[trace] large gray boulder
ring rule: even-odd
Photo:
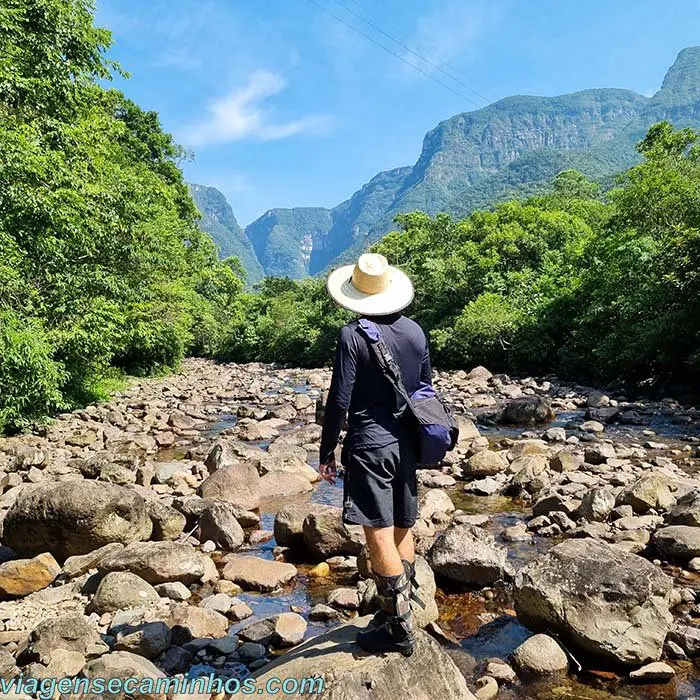
[[[115,571],[107,574],[100,583],[91,604],[91,610],[100,615],[106,612],[113,612],[130,608],[143,607],[160,602],[160,596],[152,586],[140,577],[128,571]]]
[[[673,525],[684,525],[696,527],[700,527],[700,489],[693,489],[679,498],[676,504],[666,518],[667,523]]]
[[[534,424],[549,421],[555,419],[555,413],[548,399],[538,396],[527,396],[512,400],[506,405],[502,415],[501,422],[509,424]]]
[[[236,506],[226,502],[216,501],[207,505],[203,511],[198,524],[196,534],[201,542],[214,541],[222,550],[234,551],[241,547],[245,538],[245,534],[236,517]]]
[[[299,548],[304,547],[303,523],[307,516],[312,513],[321,513],[330,509],[333,513],[333,509],[329,506],[318,504],[291,504],[279,510],[275,516],[274,525],[274,533],[275,539],[278,545]]]
[[[105,652],[107,648],[102,641],[95,626],[89,622],[87,618],[80,614],[76,613],[40,622],[30,633],[25,648],[22,653],[22,662],[37,661],[45,665],[50,663],[52,653],[58,649],[79,653],[86,657],[96,653],[96,649],[100,648]]]
[[[686,561],[696,557],[700,556],[700,527],[695,527],[688,525],[672,525],[656,531],[653,537],[653,541],[657,548],[666,556]]]
[[[155,690],[157,680],[165,678],[165,674],[161,671],[150,661],[144,657],[127,651],[117,651],[104,655],[88,663],[82,672],[87,679],[135,679],[139,681],[146,679],[153,679],[153,686]],[[132,697],[139,698],[139,700],[163,700],[166,696],[161,693],[149,692],[133,695],[121,692],[117,694],[109,694],[110,700],[126,700]],[[81,700],[97,700],[98,695],[80,695],[72,696]]]
[[[234,503],[246,510],[253,510],[258,508],[260,501],[260,476],[253,463],[239,461],[219,468],[202,483],[199,488],[199,495],[205,498],[212,499]]]
[[[342,522],[342,509],[333,507],[329,507],[323,510],[315,510],[308,514],[303,523],[303,538],[306,549],[314,558],[321,559],[341,555],[355,555],[359,554],[364,543],[364,536],[361,526],[348,526]]]
[[[112,542],[129,543],[148,539],[152,531],[152,523],[147,511],[145,500],[133,490],[112,484],[86,480],[77,483],[72,481],[56,482],[44,482],[24,488],[4,518],[3,544],[12,547],[18,554],[31,556],[49,551],[61,562],[70,556],[86,554]]]
[[[140,577],[151,584],[179,581],[188,585],[198,581],[205,575],[204,557],[189,544],[172,542],[146,542],[132,544],[119,551],[105,557],[97,565],[99,573],[105,574],[115,571],[128,571]]]
[[[565,642],[607,661],[629,666],[639,665],[659,659],[672,619],[669,608],[673,583],[671,579],[643,558],[594,539],[571,539],[558,545],[519,571],[515,580],[514,596],[516,613],[522,622],[535,631],[554,632]]]
[[[364,653],[353,643],[358,631],[366,627],[371,618],[367,616],[315,637],[266,666],[256,675],[258,688],[265,689],[270,680],[275,679],[276,683],[268,687],[275,689],[275,694],[265,692],[257,697],[281,699],[299,696],[283,693],[281,689],[285,679],[318,678],[323,682],[315,688],[323,690],[314,697],[330,700],[395,700],[400,697],[415,700],[433,700],[438,697],[453,700],[475,700],[460,671],[438,642],[423,631],[417,631],[417,645],[412,657],[406,658],[399,654],[372,655]],[[307,692],[312,693],[313,689],[308,687]]]
[[[670,487],[675,484],[675,480],[663,473],[658,472],[645,475],[640,478],[618,494],[616,505],[630,505],[636,513],[644,514],[651,509],[666,510],[673,506],[675,502]]]
[[[428,563],[436,573],[451,580],[473,586],[490,585],[499,580],[509,580],[513,575],[513,569],[507,561],[507,548],[497,544],[492,536],[482,528],[471,525],[458,525],[449,529],[434,542],[427,554]]]

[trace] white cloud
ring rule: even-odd
[[[408,62],[429,73],[435,73],[439,65],[474,53],[477,42],[496,19],[493,8],[485,11],[481,3],[466,3],[462,0],[447,0],[436,4],[431,12],[419,18],[412,36],[408,44],[415,53],[425,57],[425,62],[407,50],[402,57]],[[420,76],[416,71],[410,71],[415,76]]]
[[[321,115],[312,115],[289,121],[275,121],[272,110],[263,108],[262,103],[271,97],[280,93],[286,86],[284,79],[277,74],[263,70],[259,70],[251,75],[245,86],[236,89],[226,96],[210,103],[206,117],[186,130],[181,139],[188,145],[200,146],[218,143],[225,143],[245,139],[253,139],[268,141],[284,139],[296,135],[321,132],[328,126],[329,118]]]

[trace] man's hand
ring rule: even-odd
[[[337,475],[337,467],[335,457],[332,457],[328,463],[324,464],[319,464],[319,473],[323,479],[333,485],[336,481]]]

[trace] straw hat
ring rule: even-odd
[[[327,288],[330,295],[339,305],[361,315],[387,315],[401,311],[410,304],[414,296],[414,290],[411,281],[405,273],[389,264],[386,258],[379,254],[363,254],[355,265],[347,265],[337,269],[330,274],[327,281]]]

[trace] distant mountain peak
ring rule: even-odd
[[[252,246],[238,222],[231,206],[223,193],[214,187],[191,183],[189,188],[196,205],[202,216],[198,224],[200,229],[211,236],[219,249],[220,258],[234,256],[239,259],[247,275],[247,283],[251,285],[263,278],[263,270],[256,256]]]
[[[680,51],[674,63],[667,72],[662,84],[661,92],[674,95],[674,103],[700,101],[700,46],[686,48]]]

